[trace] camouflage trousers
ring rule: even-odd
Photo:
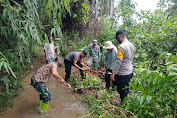
[[[98,65],[98,61],[99,61],[98,57],[90,57],[87,62],[87,66],[91,67],[90,66],[92,65],[94,69],[97,69]]]
[[[51,100],[52,97],[50,92],[46,86],[43,82],[37,82],[32,79],[31,80],[31,85],[37,90],[39,94],[40,100],[43,100],[44,103],[49,104]]]

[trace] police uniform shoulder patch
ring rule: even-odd
[[[118,46],[117,58],[122,58],[123,57],[123,53],[122,52],[120,46]]]

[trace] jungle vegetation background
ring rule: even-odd
[[[55,47],[57,54],[64,57],[70,50],[77,50],[90,43],[93,39],[97,39],[100,45],[104,45],[105,41],[110,40],[118,47],[118,43],[114,40],[115,34],[118,29],[123,28],[127,31],[127,38],[135,45],[136,49],[134,64],[134,71],[135,75],[130,84],[131,90],[131,94],[129,97],[129,102],[117,108],[114,106],[112,111],[108,109],[105,114],[106,107],[95,98],[90,97],[95,105],[97,107],[97,112],[91,112],[91,115],[97,117],[97,116],[112,117],[113,113],[115,118],[117,109],[122,109],[127,112],[130,112],[132,117],[176,117],[177,97],[177,16],[177,0],[160,0],[158,3],[158,8],[154,11],[144,11],[138,12],[135,10],[136,6],[131,0],[120,0],[114,8],[115,0],[30,0],[0,0],[0,109],[11,107],[13,107],[19,90],[23,87],[23,80],[26,76],[26,70],[30,69],[29,65],[32,63],[33,59],[34,49],[38,46],[43,46],[46,41],[48,36],[51,35],[55,37]],[[126,112],[123,117],[128,117]],[[106,102],[107,106],[112,104]],[[96,108],[91,108],[92,110],[96,110]],[[122,22],[118,22],[120,18]]]

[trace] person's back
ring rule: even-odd
[[[38,90],[39,96],[39,106],[37,107],[40,113],[46,113],[48,108],[48,106],[50,102],[52,97],[51,93],[47,87],[46,87],[45,83],[49,80],[51,75],[53,75],[58,81],[62,83],[66,86],[67,86],[69,90],[71,90],[71,86],[67,83],[64,80],[58,73],[57,68],[60,64],[60,61],[59,63],[58,58],[57,58],[54,60],[56,61],[49,64],[45,65],[41,67],[36,71],[34,73],[32,77],[31,78],[31,82],[30,86],[31,84],[37,92]]]
[[[83,63],[83,59],[86,55],[87,57],[87,52],[83,50],[82,52],[70,52],[67,56],[66,54],[64,62],[65,64],[65,71],[66,73],[65,78],[66,82],[70,77],[71,71],[71,67],[72,65],[79,69],[81,73],[82,78],[83,77],[82,70],[83,72],[83,67],[82,69],[83,65],[85,68],[85,64]]]
[[[124,40],[120,45],[118,48],[121,48],[121,50],[123,54],[123,59],[118,72],[117,75],[127,75],[132,73],[133,71],[133,66],[132,64],[134,56],[134,52],[135,48],[133,44],[127,40]]]
[[[71,62],[73,62],[73,60],[77,60],[80,59],[79,54],[82,52],[71,52],[65,56],[65,60],[66,59]]]
[[[107,64],[107,67],[112,70],[115,64],[117,52],[117,48],[114,46],[111,52],[106,51],[105,54],[105,56],[104,63]]]
[[[129,91],[129,84],[131,77],[132,79],[133,73],[133,67],[132,63],[133,61],[135,48],[131,42],[129,42],[126,36],[126,33],[124,29],[119,29],[116,33],[116,39],[120,44],[120,46],[118,46],[117,60],[116,61],[113,71],[111,75],[111,79],[112,81],[116,81],[117,87],[117,91],[120,95],[121,101],[121,103],[123,103],[123,99],[128,95]],[[115,78],[114,76],[115,74]]]
[[[51,68],[53,67],[57,68],[57,64],[56,66],[55,62],[52,62],[52,63],[45,65],[41,67],[36,71],[34,73],[32,77],[34,81],[35,80],[37,82],[46,82],[50,79],[51,73]]]

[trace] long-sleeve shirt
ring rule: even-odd
[[[113,50],[110,52],[109,52],[106,50],[104,58],[104,64],[107,64],[105,65],[109,68],[108,69],[112,70],[114,68],[115,62],[117,58],[117,48],[114,46]]]
[[[91,44],[87,46],[82,49],[85,50],[89,49],[91,55],[90,56],[94,58],[94,57],[98,57],[99,61],[101,57],[100,48],[100,46],[96,45],[94,48],[93,44]]]
[[[132,73],[133,71],[133,67],[132,63],[133,61],[135,48],[133,44],[126,39],[127,40],[125,40],[118,46],[118,50],[117,57],[114,68],[113,67],[113,72],[118,75],[128,75]]]

